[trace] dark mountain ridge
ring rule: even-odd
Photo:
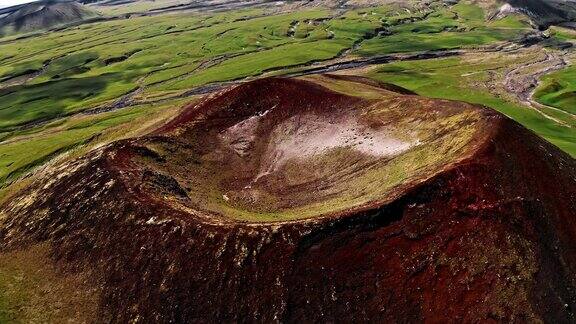
[[[74,23],[91,18],[97,17],[99,14],[91,9],[74,1],[60,0],[43,0],[0,10],[0,31],[5,34],[31,32],[49,29],[55,27]]]
[[[576,21],[576,1],[548,0],[547,1],[541,0],[508,0],[507,2],[514,7],[520,8],[524,13],[536,21],[539,25],[547,27],[549,25],[567,22]]]

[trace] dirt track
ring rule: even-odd
[[[573,127],[563,121],[553,117],[546,113],[542,108],[552,109],[571,116],[576,119],[575,115],[569,113],[550,106],[544,105],[534,100],[533,96],[538,86],[541,77],[552,72],[560,70],[569,65],[565,58],[565,53],[549,51],[544,49],[545,52],[542,58],[529,64],[523,64],[508,71],[505,75],[503,82],[504,88],[514,95],[522,103],[536,110],[545,117],[557,123],[567,127]]]

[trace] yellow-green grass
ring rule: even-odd
[[[16,252],[0,253],[0,323],[46,323],[85,322],[93,318],[96,314],[100,290],[96,286],[96,279],[85,273],[66,274],[54,265],[49,255],[50,251],[49,246],[43,245],[30,247]]]
[[[431,97],[458,100],[485,105],[499,111],[522,124],[573,156],[576,156],[576,134],[574,122],[570,117],[559,115],[554,117],[563,118],[564,122],[570,126],[560,124],[544,116],[535,110],[517,104],[491,94],[486,87],[478,87],[478,82],[488,79],[488,69],[493,68],[501,68],[505,61],[492,60],[492,63],[486,61],[474,62],[458,58],[446,58],[444,59],[392,63],[383,65],[368,74],[369,76],[378,80],[393,83],[414,91],[418,94]]]
[[[330,58],[343,48],[336,39],[333,44],[318,43],[317,50],[312,49],[302,62],[303,45],[298,44],[322,39],[322,33],[302,39],[287,37],[287,31],[291,21],[322,18],[329,14],[322,9],[267,17],[237,20],[253,12],[222,13],[215,16],[189,15],[167,15],[156,17],[144,17],[85,25],[63,31],[5,44],[0,55],[0,81],[42,70],[41,75],[31,80],[25,85],[14,85],[0,90],[0,131],[7,131],[17,126],[37,120],[48,119],[101,105],[133,90],[140,84],[146,85],[172,79],[195,69],[199,64],[223,55],[255,54],[262,50],[269,59],[258,66],[257,61],[254,65],[255,71],[239,71],[229,76],[220,73],[222,68],[207,72],[209,81],[245,76],[267,68],[326,58],[325,51],[330,51]],[[281,45],[286,45],[284,53],[285,61],[279,60],[268,52]],[[224,69],[229,70],[230,63],[225,61]],[[188,84],[199,84],[192,79]],[[252,60],[251,55],[243,60]],[[270,64],[270,58],[277,61]]]
[[[139,0],[129,3],[123,3],[120,5],[100,5],[96,4],[89,6],[95,10],[96,10],[104,15],[111,16],[121,15],[133,13],[140,13],[163,8],[185,4],[189,4],[191,0],[173,0],[153,1]]]
[[[552,26],[549,30],[550,37],[552,37],[558,40],[563,41],[572,41],[572,42],[576,41],[576,31],[572,29],[555,26]]]
[[[561,109],[573,115],[576,115],[576,67],[573,65],[565,69],[547,75],[542,78],[542,83],[535,93],[535,97],[540,103]]]
[[[20,132],[15,137],[7,138],[4,142],[0,142],[0,188],[7,186],[16,179],[60,154],[64,153],[75,148],[80,148],[90,144],[95,145],[128,136],[133,131],[160,116],[170,116],[182,103],[183,99],[156,106],[144,105],[93,116],[82,116],[68,119],[51,125],[38,132],[28,135],[24,132]]]

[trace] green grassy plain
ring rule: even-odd
[[[253,76],[272,71],[278,75],[304,65],[338,57],[344,53],[353,56],[362,56],[486,45],[504,40],[513,41],[528,30],[524,20],[513,18],[487,23],[481,8],[466,1],[448,8],[437,4],[426,9],[409,11],[394,5],[348,11],[342,14],[323,8],[286,13],[270,13],[261,8],[206,14],[176,13],[92,23],[22,39],[0,38],[0,187],[5,186],[35,167],[66,151],[102,141],[102,134],[119,127],[128,129],[139,126],[134,121],[161,116],[173,98],[194,87]],[[459,82],[458,67],[446,70],[437,78],[426,75],[383,71],[373,77],[419,90],[420,94],[482,103],[503,111],[566,150],[573,152],[573,137],[571,133],[541,118],[537,113],[481,93],[467,96],[467,88],[454,89]],[[106,106],[138,89],[139,106],[97,116],[83,117],[79,113],[89,109]],[[405,71],[421,72],[419,63],[397,64]],[[73,125],[79,120],[90,120],[86,126]],[[436,82],[428,87],[423,83]],[[168,101],[155,102],[161,98]]]
[[[572,114],[576,114],[576,66],[571,65],[567,68],[557,72],[546,75],[542,79],[542,84],[535,93],[534,95],[538,102],[550,106],[558,108]]]
[[[360,43],[358,54],[367,55],[478,45],[516,37],[525,29],[519,28],[481,27],[483,13],[479,7],[460,4],[449,10],[442,8],[432,12],[400,13],[396,7],[381,7],[368,10],[352,10],[339,17],[326,9],[319,9],[272,15],[267,15],[261,10],[247,10],[210,15],[174,14],[118,20],[83,25],[56,32],[3,44],[0,54],[0,80],[7,82],[37,74],[25,84],[0,88],[0,132],[10,131],[19,126],[42,120],[53,119],[105,104],[142,86],[146,87],[144,94],[156,95],[183,90],[209,83],[232,80],[257,75],[270,70],[301,65],[333,58]],[[390,25],[391,35],[372,38],[378,29]],[[404,19],[415,18],[425,20],[410,22]],[[294,32],[289,31],[294,23]]]

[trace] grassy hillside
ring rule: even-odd
[[[534,96],[540,103],[561,109],[572,114],[576,114],[576,67],[568,62],[570,64],[568,68],[546,75],[542,79],[542,83],[535,93]],[[576,31],[563,28],[554,28],[551,33],[553,38],[562,42],[570,42],[576,45]]]
[[[566,115],[555,115],[560,118],[569,126],[559,124],[545,117],[535,110],[526,108],[494,94],[489,91],[491,70],[502,69],[519,59],[515,57],[510,58],[487,56],[482,59],[472,56],[463,58],[450,58],[437,60],[404,62],[393,63],[384,65],[370,72],[368,76],[376,79],[394,83],[416,92],[421,95],[439,98],[458,100],[486,105],[501,112],[522,124],[561,148],[573,156],[576,156],[576,120]]]
[[[543,84],[534,95],[540,103],[559,108],[572,114],[576,114],[576,66],[571,66],[568,68],[551,74],[544,77]]]

